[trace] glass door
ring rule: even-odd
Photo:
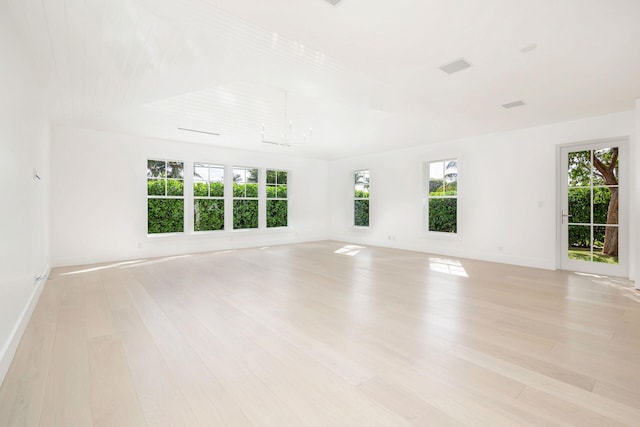
[[[627,262],[627,236],[626,215],[627,199],[624,191],[626,160],[626,140],[612,140],[596,143],[561,147],[561,183],[562,207],[559,218],[561,234],[560,245],[561,269],[607,275],[628,276]]]

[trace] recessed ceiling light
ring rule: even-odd
[[[463,70],[469,68],[472,64],[463,58],[458,59],[452,62],[439,67],[439,69],[449,74],[452,74]]]
[[[509,109],[518,107],[526,105],[522,100],[518,100],[516,101],[503,104],[502,105],[505,109]]]
[[[538,44],[532,43],[525,46],[521,49],[520,50],[521,53],[527,53],[532,51],[536,49]]]

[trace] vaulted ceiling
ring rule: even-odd
[[[640,1],[634,0],[393,0],[344,0],[335,7],[323,0],[7,0],[15,23],[32,49],[37,65],[50,76],[54,97],[53,121],[220,146],[280,152],[287,154],[331,158],[402,147],[631,109],[635,98],[640,96],[640,24]],[[473,66],[454,74],[446,74],[439,67],[462,57]],[[293,146],[283,147],[262,143],[261,139],[278,140],[284,133]],[[526,106],[504,109],[502,104],[522,99]],[[187,132],[178,127],[219,134]]]

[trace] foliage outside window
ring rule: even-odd
[[[149,159],[147,163],[147,184],[148,226],[148,234],[169,233],[184,232],[184,162],[157,160]]]
[[[427,200],[428,222],[428,231],[432,232],[451,233],[457,233],[458,195],[458,163],[457,159],[449,159],[447,160],[436,161],[428,163],[428,193]]]
[[[224,167],[200,163],[194,163],[194,231],[207,231],[224,230]]]
[[[618,222],[619,192],[619,147],[611,147],[597,150],[588,150],[568,153],[568,212],[569,216],[568,235],[568,258],[576,260],[598,262],[614,264],[618,264],[619,226]]]
[[[258,219],[259,213],[258,172],[258,168],[249,168],[233,167],[233,229],[249,229],[258,228],[259,224]]]
[[[358,170],[354,172],[354,225],[358,227],[368,227],[369,223],[370,193],[369,194],[370,178],[369,170]]]
[[[268,228],[277,227],[286,227],[288,224],[288,196],[287,192],[288,176],[287,171],[267,170],[266,175],[267,184],[266,188],[267,206],[267,215],[266,222]]]

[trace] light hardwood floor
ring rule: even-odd
[[[58,269],[50,277],[0,392],[0,426],[321,426],[427,426],[472,425],[483,426],[554,425],[597,426],[640,425],[640,294],[623,280],[557,271],[547,271],[336,242],[320,242]]]

